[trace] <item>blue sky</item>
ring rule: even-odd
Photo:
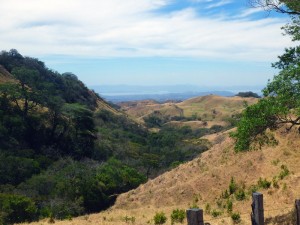
[[[0,25],[0,45],[2,50],[17,49],[22,54],[38,58],[44,61],[48,67],[61,72],[72,72],[88,85],[107,85],[111,84],[144,85],[165,85],[190,84],[204,86],[263,85],[277,72],[271,68],[271,63],[282,53],[284,48],[292,45],[290,39],[282,34],[281,27],[288,21],[287,17],[274,13],[269,14],[257,8],[251,8],[246,0],[95,0],[25,0],[12,0],[8,1],[0,0],[1,4]]]

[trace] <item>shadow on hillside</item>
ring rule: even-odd
[[[276,216],[274,217],[270,217],[265,219],[265,224],[282,225],[295,225],[296,223],[295,218],[295,214],[294,210],[291,211],[285,214]]]

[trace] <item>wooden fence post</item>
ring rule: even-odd
[[[300,199],[298,199],[295,201],[295,205],[296,219],[296,225],[300,225]]]
[[[256,192],[252,194],[252,208],[251,219],[252,225],[264,225],[264,216],[263,199],[263,194]]]
[[[198,209],[192,208],[194,209],[189,209],[186,211],[187,217],[188,225],[204,225],[203,212],[203,210],[202,209]]]

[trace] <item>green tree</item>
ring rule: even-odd
[[[252,144],[258,142],[259,146],[274,141],[273,137],[268,135],[266,131],[269,129],[274,130],[284,123],[287,127],[287,130],[291,130],[294,126],[300,126],[300,46],[296,46],[291,48],[286,49],[284,54],[279,57],[279,61],[273,64],[272,66],[280,70],[279,74],[275,76],[272,81],[269,81],[263,92],[265,98],[260,100],[257,104],[248,107],[243,113],[242,117],[237,126],[237,131],[232,134],[236,141],[235,150],[240,151],[251,149]],[[300,6],[299,1],[291,1],[285,0],[283,1],[279,1],[280,5],[276,5],[274,1],[260,1],[260,2],[268,5],[277,11],[290,14],[292,21],[283,28],[286,34],[291,36],[294,42],[300,41]]]
[[[34,70],[28,69],[25,67],[17,67],[12,70],[12,73],[19,83],[16,85],[11,85],[12,89],[11,96],[16,104],[18,108],[22,113],[25,118],[28,114],[29,110],[30,110],[36,107],[40,102],[40,96],[36,88],[36,84],[38,84],[40,79],[39,80],[39,75],[38,71]]]

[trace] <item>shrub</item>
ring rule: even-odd
[[[232,200],[228,200],[227,203],[227,207],[226,205],[227,209],[227,212],[230,213],[231,213],[233,208],[233,204]]]
[[[232,176],[229,186],[229,193],[230,195],[234,193],[237,189],[237,185],[233,177]]]
[[[237,190],[235,194],[235,196],[238,201],[241,201],[245,199],[246,197],[246,195],[244,189],[241,189],[241,188]]]
[[[153,219],[154,219],[154,221],[155,225],[163,224],[167,221],[167,217],[166,217],[164,212],[159,212],[157,213],[156,213]]]
[[[237,211],[235,214],[234,212],[231,216],[232,219],[234,223],[239,223],[241,220],[240,215]]]
[[[181,209],[177,209],[173,210],[173,211],[171,215],[171,223],[174,224],[175,222],[182,223],[183,223],[183,221],[185,218],[185,211]]]
[[[271,184],[271,182],[266,179],[259,178],[258,182],[258,186],[264,189],[266,189],[270,188]]]
[[[279,179],[282,179],[280,180],[284,179],[284,177],[288,176],[290,172],[287,167],[286,165],[281,165],[281,171],[279,175]]]
[[[272,178],[274,179],[272,181],[273,183],[273,187],[278,189],[279,187],[278,181],[276,176]]]
[[[212,210],[211,214],[213,217],[217,217],[221,215],[222,213],[222,212],[215,209],[213,210]]]
[[[209,214],[211,211],[211,207],[209,203],[208,202],[205,206],[205,212]]]

